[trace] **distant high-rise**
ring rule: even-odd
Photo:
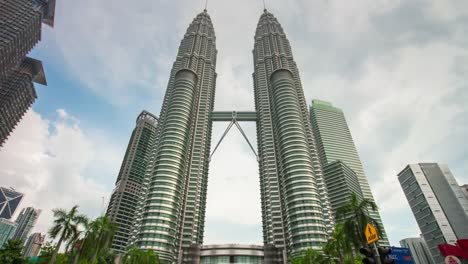
[[[398,175],[398,179],[401,185],[421,231],[422,235],[428,246],[435,263],[442,263],[443,259],[438,248],[438,244],[455,244],[457,239],[464,239],[468,238],[468,201],[454,178],[447,165],[432,163],[421,163],[407,165]]]
[[[41,61],[40,61],[27,57],[22,62],[19,67],[15,68],[11,74],[0,85],[0,147],[1,147],[15,127],[36,99],[37,96],[33,82],[46,85],[46,81]]]
[[[257,113],[257,139],[258,147],[262,214],[263,232],[263,240],[266,245],[272,245],[285,252],[288,257],[298,255],[309,248],[320,249],[327,240],[328,232],[332,230],[334,222],[331,212],[329,200],[311,127],[307,105],[305,99],[298,68],[294,59],[289,41],[281,25],[272,13],[264,10],[257,25],[253,54],[254,58],[254,71],[253,75],[254,85],[255,105]]]
[[[360,189],[364,198],[374,202],[374,199],[369,184],[356,148],[343,112],[340,108],[334,107],[331,103],[319,100],[313,100],[310,112],[312,127],[314,133],[321,162],[324,167],[336,161],[341,161],[349,167],[357,175]],[[369,216],[373,218],[379,226],[382,234],[379,244],[384,245],[389,245],[387,236],[378,210],[373,211],[369,207]],[[343,196],[339,199],[347,199],[349,192],[341,192],[337,193],[330,193],[330,196],[336,197]],[[328,181],[329,182],[334,180],[329,178]]]
[[[24,196],[23,194],[18,192],[11,188],[0,187],[0,219],[2,218],[7,219],[11,219],[11,218],[15,212]]]
[[[55,10],[55,0],[5,0],[0,2],[0,116],[0,148],[22,117],[30,107],[37,97],[32,81],[34,82],[46,85],[45,77],[41,62],[30,58],[26,58],[27,53],[34,47],[41,38],[41,22],[53,27]]]
[[[28,207],[23,209],[22,209],[15,222],[17,225],[17,227],[14,234],[12,238],[14,239],[25,241],[35,224],[41,212],[41,210],[40,209],[36,209],[32,207]]]
[[[128,245],[128,241],[134,228],[136,211],[138,203],[140,199],[147,171],[152,160],[152,150],[155,144],[158,121],[157,117],[144,110],[138,117],[136,121],[136,126],[133,131],[125,154],[111,199],[107,210],[107,214],[113,222],[117,224],[117,229],[113,238],[111,248],[118,252],[124,252]]]
[[[422,238],[407,238],[400,241],[400,244],[402,247],[409,248],[415,264],[435,264],[434,260],[433,260],[426,243]]]
[[[45,240],[45,234],[37,233],[32,233],[28,238],[24,246],[23,251],[23,256],[27,258],[30,258],[38,256],[41,248]]]
[[[0,218],[0,248],[2,248],[5,243],[12,238],[16,229],[17,225],[15,222],[2,218]]]

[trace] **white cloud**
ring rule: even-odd
[[[0,178],[3,186],[10,186],[26,194],[20,207],[32,206],[43,210],[34,231],[46,232],[52,222],[51,209],[56,208],[70,208],[74,205],[80,205],[80,211],[91,217],[97,217],[103,210],[101,203],[102,197],[108,197],[111,186],[105,186],[86,176],[84,172],[92,163],[100,161],[99,145],[95,144],[89,137],[77,124],[67,122],[68,115],[64,109],[57,109],[58,119],[52,121],[44,119],[41,115],[32,110],[28,112],[0,151]],[[114,171],[115,167],[109,170]]]
[[[300,69],[307,100],[318,98],[329,100],[344,110],[367,172],[392,242],[417,233],[418,229],[395,176],[408,162],[431,161],[448,163],[459,180],[466,181],[468,166],[464,141],[468,133],[467,120],[468,80],[466,76],[468,60],[467,8],[464,0],[427,1],[360,0],[352,2],[316,0],[289,1],[267,0],[268,8],[279,20],[287,34]],[[202,7],[198,1],[160,1],[144,0],[130,4],[124,0],[80,1],[63,1],[58,4],[56,27],[50,32],[58,44],[50,48],[50,54],[61,52],[64,67],[89,90],[113,104],[123,106],[151,97],[158,110],[165,90],[170,69],[183,33],[191,20]],[[100,163],[117,171],[125,146],[116,147],[105,140],[110,131],[99,131],[90,138],[85,136],[75,120],[63,121],[69,116],[65,111],[57,110],[62,119],[55,121],[42,120],[37,114],[29,114],[30,129],[13,141],[23,151],[10,151],[9,155],[22,161],[15,167],[4,168],[2,174],[14,176],[17,182],[47,184],[48,175],[62,175],[59,164],[49,164],[55,152],[64,155],[71,146],[86,155],[80,161],[60,160],[74,168],[68,175],[82,181],[107,182],[106,188],[111,188],[110,181],[101,180]],[[234,133],[222,146],[212,163],[208,196],[206,233],[208,241],[220,241],[219,227],[232,228],[224,240],[242,240],[234,230],[259,230],[260,215],[257,165],[242,138]],[[218,54],[216,109],[235,110],[253,109],[252,60],[253,37],[258,19],[262,11],[261,2],[220,0],[210,2],[209,9],[216,30]],[[77,147],[73,141],[64,149],[62,144],[66,137],[82,143]],[[218,125],[213,136],[214,142],[224,128]],[[37,168],[37,173],[23,172],[25,168]],[[255,138],[254,130],[250,128],[249,137]],[[40,183],[37,174],[46,179]],[[83,156],[71,153],[70,157]],[[69,190],[73,194],[79,191]]]

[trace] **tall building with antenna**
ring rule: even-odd
[[[157,251],[161,259],[171,262],[176,261],[185,263],[189,252],[192,245],[201,245],[203,241],[209,154],[210,148],[212,123],[210,119],[214,102],[216,74],[215,70],[217,50],[215,44],[215,35],[210,16],[206,10],[196,16],[188,28],[180,45],[176,60],[173,65],[160,116],[160,132],[158,136],[158,143],[146,201],[142,209],[143,213],[136,241],[138,247]]]
[[[254,75],[253,73],[256,112],[258,117],[257,124],[257,135],[260,160],[259,164],[262,205],[262,214],[264,243],[284,249],[288,256],[296,255],[309,248],[319,249],[327,241],[328,231],[332,230],[333,221],[330,211],[330,205],[311,128],[307,106],[304,96],[298,69],[294,60],[290,44],[283,29],[277,19],[265,9],[259,20],[255,34],[254,57]]]
[[[224,246],[203,247],[208,170],[210,156],[212,121],[231,121],[226,133],[234,123],[240,130],[239,121],[249,121],[257,123],[258,155],[261,189],[261,202],[265,263],[285,263],[291,257],[299,255],[308,248],[321,249],[334,225],[327,193],[316,148],[298,69],[292,55],[290,44],[278,20],[266,9],[260,18],[255,35],[253,76],[256,112],[213,112],[216,77],[216,40],[213,24],[206,10],[198,14],[189,26],[182,40],[172,69],[162,107],[155,137],[151,163],[143,189],[144,199],[139,205],[131,204],[136,211],[133,221],[137,228],[132,234],[131,243],[142,249],[154,250],[164,263],[198,263],[203,254],[211,254],[215,251],[206,252],[210,248],[216,248],[218,255],[225,251]],[[231,250],[233,260],[243,250],[255,249],[248,246]],[[114,194],[107,214],[113,209]],[[256,247],[253,254],[262,254]]]

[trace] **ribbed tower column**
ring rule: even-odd
[[[264,243],[284,250],[288,256],[296,255],[309,248],[320,249],[327,239],[327,233],[331,231],[334,223],[330,210],[330,205],[327,191],[325,187],[320,163],[310,123],[308,111],[299,75],[299,71],[294,60],[289,42],[279,22],[272,14],[266,10],[261,16],[255,33],[255,44],[253,52],[255,69],[253,73],[256,110],[258,115],[257,130],[258,146],[260,158],[260,176]]]
[[[155,160],[150,179],[150,183],[145,204],[142,208],[140,226],[135,239],[137,247],[155,250],[164,262],[190,263],[189,256],[192,249],[203,243],[208,172],[208,162],[210,147],[212,123],[210,117],[213,110],[216,75],[215,71],[217,50],[215,44],[215,35],[210,16],[206,10],[196,16],[189,26],[181,42],[172,70],[160,115],[160,129],[157,135],[158,143],[154,152]]]
[[[272,95],[273,103],[272,109],[277,137],[278,161],[280,172],[280,185],[282,189],[282,200],[284,215],[285,230],[287,234],[288,245],[292,252],[307,248],[320,246],[326,236],[324,225],[324,220],[321,206],[311,158],[311,152],[307,140],[306,128],[302,122],[299,100],[292,73],[286,69],[279,69],[272,73],[271,78]]]
[[[187,131],[190,129],[191,119],[191,112],[197,79],[196,75],[192,70],[182,69],[176,73],[175,78],[172,99],[168,105],[167,120],[162,131],[160,136],[159,151],[156,157],[152,179],[150,183],[150,188],[145,210],[138,240],[140,247],[145,248],[157,249],[162,259],[172,259],[175,248],[180,206],[182,200],[185,183],[184,173],[186,169],[186,161],[188,157],[188,153],[187,144],[189,140]]]

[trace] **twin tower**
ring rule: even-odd
[[[132,243],[142,249],[150,249],[157,252],[162,260],[169,263],[190,263],[191,256],[203,242],[208,173],[216,82],[216,60],[217,54],[213,24],[206,10],[196,17],[188,28],[181,43],[173,66],[159,119],[146,113],[142,118],[157,125],[147,136],[155,147],[146,151],[151,153],[151,159],[146,180],[139,178],[144,187],[140,189],[134,188],[135,192],[145,193],[135,216],[130,216],[131,222],[126,224],[137,226]],[[261,16],[255,34],[253,80],[254,84],[260,181],[264,248],[272,248],[278,252],[279,258],[287,259],[309,248],[321,249],[334,225],[334,221],[317,151],[297,66],[294,60],[289,42],[279,21],[266,10]],[[112,199],[108,213],[112,210]]]

